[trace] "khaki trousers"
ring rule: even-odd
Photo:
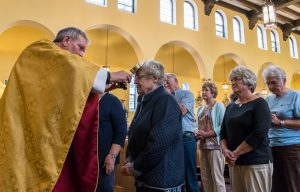
[[[224,175],[223,177],[225,163],[223,154],[222,154],[221,150],[217,150],[201,149],[200,152],[200,163],[201,177],[203,188],[205,192],[226,192],[225,182],[224,179]]]
[[[273,165],[274,164],[270,163],[269,164],[251,165],[241,165],[229,166],[230,182],[232,190],[232,192],[269,192],[271,191],[272,183]]]

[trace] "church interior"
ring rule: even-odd
[[[29,0],[25,1],[9,0],[1,0],[0,23],[0,98],[8,81],[10,72],[23,49],[35,41],[42,39],[52,40],[60,29],[71,26],[77,27],[86,32],[90,40],[85,56],[86,59],[93,62],[100,67],[104,67],[111,71],[123,70],[128,71],[138,63],[150,59],[155,59],[163,64],[166,72],[175,73],[182,88],[191,90],[196,99],[201,94],[200,89],[203,82],[208,81],[214,82],[218,87],[219,92],[217,100],[226,103],[231,92],[228,75],[233,68],[241,65],[250,68],[257,76],[257,86],[256,91],[267,97],[269,93],[262,77],[262,71],[269,65],[277,65],[284,69],[287,74],[286,87],[300,91],[300,71],[299,48],[298,43],[300,39],[300,1],[292,0],[273,0],[276,16],[276,20],[271,27],[264,23],[262,8],[266,1],[262,0],[63,0]],[[132,81],[127,90],[120,89],[112,91],[123,103],[128,112],[128,123],[132,119],[135,111],[137,94],[135,85]],[[116,178],[116,188],[120,191],[129,192],[134,190],[133,179],[122,176],[117,171]],[[122,149],[121,155],[123,159],[126,153]]]

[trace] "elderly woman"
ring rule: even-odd
[[[233,69],[230,74],[229,77],[232,87],[232,91],[239,97],[234,103],[230,103],[226,109],[220,135],[222,151],[229,165],[230,182],[233,192],[251,192],[256,191],[267,192],[271,191],[273,166],[271,160],[272,162],[271,150],[269,146],[268,132],[271,125],[271,114],[267,102],[262,98],[257,97],[253,93],[256,87],[256,76],[252,71],[244,67],[240,66]]]
[[[200,141],[200,162],[201,176],[203,187],[205,192],[226,192],[224,177],[223,175],[224,171],[224,156],[222,155],[221,148],[219,142],[219,138],[220,130],[222,122],[224,115],[225,109],[222,103],[215,100],[218,94],[216,85],[211,82],[205,82],[202,87],[202,97],[206,103],[197,111],[197,123],[198,129],[196,132],[196,136]]]
[[[289,89],[285,86],[286,82],[286,75],[284,71],[277,66],[268,66],[263,72],[263,77],[269,89],[272,94],[266,98],[266,100],[270,108],[272,115],[272,123],[271,128],[269,131],[270,144],[272,148],[272,152],[274,161],[274,170],[272,192],[279,192],[286,191],[293,192],[300,191],[300,140],[300,92]]]
[[[137,86],[138,92],[143,94],[139,110],[136,114],[131,124],[127,152],[128,156],[126,164],[121,167],[121,171],[124,175],[135,176],[136,182],[136,192],[142,192],[171,191],[180,192],[184,181],[184,168],[183,143],[181,121],[181,112],[178,105],[173,96],[167,93],[163,87],[164,77],[164,69],[162,65],[156,61],[146,61],[136,73],[136,78],[135,83]]]

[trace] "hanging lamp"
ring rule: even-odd
[[[264,24],[265,28],[270,29],[276,28],[277,27],[276,22],[276,12],[274,2],[273,4],[272,0],[266,0],[264,4],[262,10],[263,8],[263,16]]]

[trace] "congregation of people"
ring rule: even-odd
[[[136,192],[227,192],[224,174],[225,165],[229,166],[229,184],[232,192],[300,192],[300,92],[286,87],[286,75],[283,69],[274,65],[267,66],[261,74],[271,94],[264,99],[256,94],[257,77],[253,71],[243,66],[233,68],[228,76],[233,94],[230,103],[226,106],[221,102],[217,101],[218,89],[214,82],[208,81],[201,84],[201,96],[204,102],[194,113],[195,99],[191,91],[180,88],[176,74],[165,72],[163,64],[154,60],[148,60],[141,63],[133,71],[138,94],[138,107],[128,128],[124,109],[118,98],[108,91],[119,88],[115,83],[130,83],[131,74],[124,71],[108,72],[83,59],[88,40],[87,36],[80,29],[68,28],[61,31],[53,42],[41,40],[28,47],[21,55],[14,68],[0,102],[0,191],[86,191],[113,192],[115,184],[115,170],[127,177],[134,177]],[[125,163],[120,161],[119,153],[125,142],[128,135]],[[35,84],[25,78],[33,75],[41,79],[44,84]],[[199,149],[201,183],[197,178],[197,148]],[[49,60],[42,61],[42,54],[48,55]],[[54,71],[58,64],[65,66]],[[70,78],[63,75],[67,72],[71,73]],[[14,94],[18,95],[17,102],[14,101]],[[25,74],[19,71],[26,68]],[[53,78],[46,77],[57,73]],[[115,169],[119,162],[120,170]],[[51,72],[45,74],[45,69]]]

